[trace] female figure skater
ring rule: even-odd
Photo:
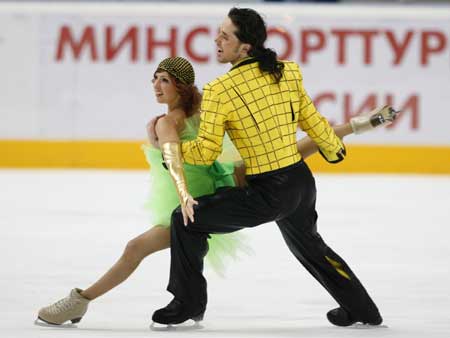
[[[157,139],[152,138],[148,132],[149,140],[155,147],[144,146],[143,150],[151,168],[152,194],[148,203],[153,217],[155,226],[128,242],[122,256],[99,280],[84,290],[76,288],[71,290],[68,296],[40,310],[35,324],[60,326],[67,322],[78,323],[87,311],[89,302],[108,292],[128,278],[144,258],[156,252],[170,247],[170,218],[173,210],[178,205],[193,197],[180,195],[171,178],[177,160],[164,148],[164,144],[196,139],[199,123],[199,106],[202,97],[194,83],[195,77],[192,65],[183,57],[165,58],[159,65],[153,76],[153,87],[157,102],[167,106],[167,113],[162,117],[155,118],[148,123],[147,130],[156,122]],[[220,187],[245,185],[244,168],[241,164],[216,162],[211,166],[178,165],[178,173],[186,177],[188,192],[194,197],[210,194]],[[354,118],[349,122],[335,127],[336,134],[341,138],[354,133],[358,134],[382,125],[390,124],[396,118],[396,113],[391,107],[384,107]],[[224,266],[221,257],[226,256],[235,257],[238,251],[247,250],[239,233],[223,235],[212,235],[208,242],[210,249],[206,260],[220,274]],[[297,143],[301,156],[305,158],[317,152],[317,146],[306,136]],[[192,213],[188,210],[184,218],[192,217]]]

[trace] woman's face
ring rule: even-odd
[[[158,103],[166,104],[172,107],[178,106],[177,105],[180,97],[178,93],[176,88],[175,81],[166,71],[163,71],[154,73],[154,78],[152,79],[153,87],[155,93],[156,99]]]

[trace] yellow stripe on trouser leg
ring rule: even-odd
[[[342,264],[332,259],[327,256],[325,256],[326,260],[332,265],[339,274],[349,280],[351,279],[349,275],[342,269]]]

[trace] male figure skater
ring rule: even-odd
[[[201,120],[198,136],[195,140],[182,143],[181,147],[168,147],[162,149],[165,159],[184,158],[185,162],[198,165],[210,165],[221,152],[224,134],[226,130],[245,163],[248,186],[223,189],[211,195],[198,198],[194,218],[192,212],[194,202],[187,191],[183,176],[177,172],[179,165],[172,165],[172,176],[177,182],[182,200],[181,207],[174,211],[171,222],[171,259],[170,278],[167,290],[174,295],[174,299],[164,308],[158,310],[153,314],[152,321],[163,324],[179,324],[189,319],[202,320],[206,308],[207,300],[206,281],[202,274],[204,257],[207,251],[207,236],[211,233],[226,233],[272,221],[276,222],[290,250],[303,265],[327,290],[341,306],[327,313],[329,321],[335,325],[346,326],[359,322],[375,325],[381,324],[382,319],[376,306],[358,279],[341,257],[325,244],[316,228],[317,214],[315,208],[316,192],[315,181],[308,167],[301,158],[296,148],[296,131],[298,126],[316,142],[322,155],[328,162],[335,163],[344,159],[346,149],[324,117],[320,115],[303,87],[302,76],[298,65],[293,62],[278,62],[276,52],[264,47],[267,35],[265,22],[258,13],[251,9],[232,8],[223,22],[216,40],[218,62],[232,64],[230,71],[204,86]]]

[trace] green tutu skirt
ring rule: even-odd
[[[153,224],[169,228],[172,211],[179,206],[179,199],[172,179],[168,171],[163,165],[163,161],[161,151],[145,144],[142,148],[150,167],[150,195],[145,204],[146,209],[150,210],[150,217]],[[234,167],[234,163],[220,163],[216,161],[210,166],[192,165],[185,163],[184,168],[186,178],[189,191],[193,198],[214,193],[219,187],[236,186],[233,177]],[[237,259],[241,252],[248,253],[252,252],[248,245],[242,232],[233,232],[235,233],[217,235],[212,233],[208,238],[209,251],[206,257],[206,261],[207,265],[214,269],[218,274],[223,276],[227,258]]]

